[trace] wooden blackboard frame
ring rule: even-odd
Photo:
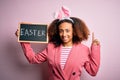
[[[25,23],[21,22],[23,23],[19,23],[18,34],[18,42],[23,42],[36,43],[48,43],[48,34],[47,30],[48,28],[48,24],[44,24],[36,23],[27,23],[23,22]],[[44,40],[31,40],[21,39],[21,29],[22,25],[27,25],[28,29],[31,27],[31,28],[35,27],[34,29],[37,28],[37,31],[38,29],[37,27],[39,27],[39,29],[40,31],[40,27],[43,28],[45,27],[46,31],[45,29],[45,36],[43,37],[47,38],[43,41]],[[36,28],[35,26],[37,26]],[[33,38],[32,37],[32,39],[33,39]],[[35,38],[34,37],[34,39],[35,39]]]

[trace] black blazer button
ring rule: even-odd
[[[75,75],[77,73],[73,72],[72,75]]]

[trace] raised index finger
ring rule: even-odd
[[[92,43],[94,40],[94,32],[92,32]]]

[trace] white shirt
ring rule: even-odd
[[[71,50],[72,46],[70,47],[62,47],[60,59],[61,68],[64,69],[64,67],[68,57]]]

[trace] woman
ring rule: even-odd
[[[93,76],[95,76],[97,73],[99,68],[100,62],[100,44],[98,40],[95,39],[93,39],[90,50],[88,47],[81,43],[82,41],[87,40],[89,35],[89,31],[87,27],[84,22],[80,19],[75,17],[69,17],[71,18],[60,19],[56,19],[49,25],[48,32],[49,42],[46,48],[41,52],[40,52],[37,54],[34,53],[32,47],[31,49],[30,43],[21,43],[24,53],[26,57],[30,63],[38,63],[36,64],[42,63],[46,61],[48,61],[49,72],[50,78],[49,76],[49,80],[80,80],[81,70],[82,72],[83,66],[89,74]],[[92,37],[94,38],[94,36]]]

